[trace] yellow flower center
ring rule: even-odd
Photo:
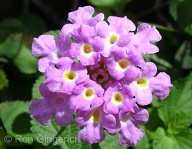
[[[136,85],[139,87],[140,87],[144,88],[148,86],[148,80],[144,78],[137,78],[135,81]]]
[[[87,89],[85,90],[83,95],[84,99],[89,100],[90,100],[94,97],[94,93],[92,89]]]
[[[72,71],[67,71],[69,72],[65,72],[63,76],[64,79],[68,81],[74,81],[77,77],[76,73]]]
[[[121,93],[117,92],[118,93],[113,94],[112,101],[114,104],[119,105],[123,102],[123,97]]]
[[[111,45],[116,43],[119,37],[117,36],[119,35],[113,34],[112,34],[109,39],[109,44],[111,44]]]
[[[100,122],[102,115],[100,108],[95,109],[92,113],[91,116],[90,120],[91,118],[91,121],[96,123]]]
[[[93,50],[91,46],[92,45],[86,44],[84,44],[81,49],[83,55],[88,56],[90,56]]]
[[[128,68],[130,64],[128,60],[124,59],[123,59],[119,61],[118,64],[118,68],[122,70],[124,70]]]

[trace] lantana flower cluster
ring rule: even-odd
[[[153,54],[159,51],[158,47],[153,43],[161,40],[161,35],[155,27],[145,23],[140,24],[137,28],[133,22],[126,17],[109,16],[106,22],[102,13],[92,16],[94,12],[94,8],[90,6],[84,6],[68,14],[68,19],[71,23],[64,25],[56,40],[53,35],[42,35],[34,39],[32,46],[32,55],[39,57],[38,66],[39,71],[45,74],[45,79],[39,87],[40,92],[43,97],[42,100],[36,99],[32,99],[30,103],[30,110],[31,114],[37,121],[43,125],[48,125],[52,117],[54,116],[56,123],[61,126],[66,126],[70,124],[75,116],[75,121],[77,125],[83,127],[78,134],[79,139],[89,144],[97,143],[104,140],[106,133],[113,135],[119,134],[119,143],[121,146],[136,145],[140,139],[144,136],[144,130],[138,127],[138,124],[143,124],[147,123],[149,115],[147,110],[143,107],[152,103],[152,97],[153,93],[159,99],[165,99],[168,95],[172,86],[169,75],[164,72],[157,73],[157,66],[152,62],[145,62],[142,54]]]

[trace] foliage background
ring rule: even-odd
[[[32,149],[45,148],[61,149],[86,148],[102,149],[111,148],[162,149],[191,149],[192,145],[192,132],[191,128],[192,120],[192,76],[191,72],[192,64],[192,0],[97,0],[0,0],[0,149],[15,149],[30,148]],[[174,86],[171,91],[170,95],[165,101],[159,101],[154,97],[152,105],[146,107],[150,113],[149,121],[146,126],[141,126],[146,132],[145,137],[134,147],[121,147],[117,145],[118,136],[113,137],[107,136],[106,140],[101,143],[90,146],[80,142],[72,143],[68,140],[61,144],[57,144],[56,139],[49,142],[43,141],[40,144],[36,139],[39,134],[46,136],[56,137],[60,137],[64,138],[65,136],[76,137],[79,128],[72,124],[65,128],[60,127],[53,122],[47,127],[42,126],[30,118],[28,105],[31,98],[40,98],[38,87],[44,78],[37,70],[37,59],[31,55],[31,45],[33,38],[45,33],[57,36],[59,31],[64,24],[68,23],[67,18],[68,12],[75,10],[80,6],[85,6],[90,5],[95,7],[96,13],[101,12],[105,13],[105,18],[110,15],[122,16],[126,16],[133,21],[137,25],[142,22],[146,22],[156,26],[160,32],[163,38],[158,44],[160,52],[154,55],[145,56],[145,61],[152,61],[156,63],[158,67],[158,71],[164,71],[170,75]],[[7,144],[5,138],[8,134],[13,140]]]

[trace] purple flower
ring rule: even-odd
[[[104,18],[104,14],[102,13],[100,13],[93,17],[92,16],[94,12],[94,8],[90,6],[87,6],[83,7],[79,7],[78,10],[71,12],[68,14],[68,20],[74,24],[67,24],[63,26],[62,30],[65,34],[69,34],[70,35],[73,30],[78,28],[81,25],[88,25],[92,27],[95,27],[97,23],[103,20]]]
[[[94,109],[102,105],[103,101],[103,95],[104,91],[102,87],[95,82],[89,79],[86,80],[86,81],[74,87],[72,94],[73,94],[70,99],[70,107],[75,111],[88,111],[94,108]]]
[[[169,95],[170,89],[172,86],[172,84],[170,82],[170,78],[167,74],[162,72],[160,73],[155,77],[153,76],[155,76],[157,72],[157,68],[155,64],[151,62],[148,62],[140,66],[141,68],[141,72],[139,76],[129,85],[131,89],[137,100],[137,103],[140,105],[147,105],[151,103],[152,101],[152,93],[153,93],[158,97],[156,98],[162,99],[166,98]]]
[[[87,6],[83,7],[79,7],[78,10],[71,12],[68,14],[68,20],[72,22],[74,24],[84,24],[92,26],[95,26],[96,24],[104,19],[104,14],[102,13],[100,13],[94,17],[92,17],[92,16],[94,12],[94,8],[90,6]]]
[[[149,24],[145,23],[143,23],[139,25],[137,29],[137,33],[133,36],[132,35],[131,41],[129,45],[131,48],[131,45],[133,45],[132,49],[133,48],[138,51],[139,51],[144,54],[150,54],[157,53],[159,51],[158,47],[153,44],[153,43],[157,42],[161,40],[161,36],[157,29],[153,26],[152,28]]]
[[[86,25],[82,25],[77,29],[72,32],[72,36],[77,42],[72,44],[70,49],[69,52],[70,56],[75,57],[77,57],[80,62],[85,66],[89,65],[93,65],[99,62],[100,60],[100,53],[103,49],[103,43],[100,37],[96,36],[95,37],[95,32],[94,28],[91,27]]]
[[[119,143],[121,146],[125,146],[136,145],[140,139],[144,136],[145,132],[136,125],[140,124],[144,124],[147,123],[149,116],[148,111],[142,108],[139,108],[136,103],[135,105],[134,103],[133,108],[134,109],[131,113],[131,111],[127,112],[126,111],[118,114],[119,115],[115,115],[116,121],[116,127],[112,129],[107,129],[107,132],[111,135],[116,135],[118,132],[119,134]]]
[[[95,109],[88,112],[81,112],[77,113],[76,122],[77,125],[80,126],[86,126],[81,130],[79,131],[78,136],[80,140],[85,142],[89,144],[97,143],[103,141],[105,138],[105,134],[103,128],[110,129],[111,129],[115,128],[116,124],[116,119],[113,115],[105,113],[102,108],[102,106],[100,107]]]
[[[170,76],[168,75],[164,72],[160,72],[156,77],[152,77],[150,80],[150,84],[152,91],[152,93],[154,93],[158,99],[164,99],[168,96],[170,92],[170,88],[174,87],[173,86],[171,83]]]
[[[120,127],[119,133],[120,137],[119,138],[119,144],[122,146],[136,145],[140,139],[144,136],[145,132],[142,129],[138,128],[137,124],[143,124],[147,123],[149,115],[147,110],[140,108],[139,109],[136,105],[134,111],[135,112],[131,112],[125,113],[125,114],[121,116],[120,121],[121,129]]]
[[[135,100],[131,99],[133,98],[133,95],[131,91],[127,85],[126,85],[122,87],[120,83],[115,83],[107,89],[104,95],[104,99],[105,103],[104,104],[104,108],[106,112],[106,113],[115,114],[121,113],[128,110],[133,112],[133,104],[135,104]]]
[[[105,57],[109,57],[111,53],[111,48],[115,46],[122,47],[127,46],[130,40],[130,36],[133,34],[129,31],[133,31],[135,30],[135,26],[132,21],[128,20],[127,17],[122,18],[118,17],[111,16],[108,18],[109,24],[109,25],[104,21],[100,22],[96,25],[96,29],[98,36],[102,37],[105,45],[104,50],[102,53],[103,56]]]
[[[116,49],[112,52],[112,56],[113,54],[114,58],[109,58],[107,61],[107,68],[110,74],[114,79],[119,80],[125,77],[126,80],[130,82],[134,80],[138,75],[140,71],[137,67],[140,64],[144,63],[144,61],[141,55],[139,54],[133,54],[132,52],[128,53],[127,53],[126,49],[128,48],[115,48]]]
[[[41,100],[37,99],[32,99],[30,103],[30,110],[31,116],[35,118],[37,121],[43,125],[48,125],[50,122],[52,116],[55,116],[55,120],[58,124],[62,126],[66,126],[71,123],[71,122],[73,118],[73,112],[69,107],[69,95],[67,94],[60,93],[54,92],[50,92],[46,85],[45,84],[41,84],[40,88],[40,92],[43,97],[45,97]]]
[[[86,80],[88,77],[86,68],[80,63],[76,63],[71,59],[67,57],[63,57],[57,62],[56,67],[49,66],[46,71],[45,73],[46,77],[45,81],[44,81],[50,90],[53,92],[57,91],[69,94],[71,94],[74,87],[78,84]]]
[[[105,15],[101,13],[93,17],[94,8],[90,6],[80,7],[75,11],[68,13],[68,19],[72,24],[65,24],[56,40],[54,40],[54,36],[50,35],[42,35],[34,39],[32,46],[32,54],[37,57],[40,57],[38,64],[39,71],[45,73],[45,80],[40,86],[40,92],[43,97],[43,100],[32,99],[30,103],[30,108],[31,116],[43,125],[48,125],[53,115],[57,123],[62,126],[66,126],[71,123],[74,111],[76,114],[76,124],[84,128],[79,131],[78,136],[80,140],[90,144],[98,143],[105,139],[105,131],[111,135],[119,134],[119,144],[122,146],[136,145],[140,139],[144,136],[144,131],[138,127],[138,124],[145,124],[148,120],[149,115],[146,109],[137,107],[147,105],[152,102],[152,94],[154,94],[160,99],[165,99],[168,95],[172,86],[169,75],[161,71],[156,77],[157,69],[155,64],[151,62],[145,63],[142,54],[152,54],[159,51],[158,47],[153,44],[161,39],[161,36],[156,28],[144,23],[139,25],[135,34],[136,25],[126,17],[118,17],[112,16],[108,17],[108,23],[103,20]],[[79,59],[76,63],[74,59]]]
[[[57,63],[57,62],[61,57],[68,56],[67,53],[68,49],[69,50],[71,43],[70,37],[66,35],[62,34],[64,33],[62,31],[55,42],[54,37],[53,35],[42,35],[37,38],[34,38],[34,40],[32,46],[32,54],[37,57],[41,57],[38,62],[38,68],[40,72],[45,72],[46,68],[50,65],[53,65]]]

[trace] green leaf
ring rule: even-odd
[[[4,149],[5,147],[4,136],[5,138],[5,133],[4,129],[1,125],[1,118],[0,120],[0,149]]]
[[[170,120],[170,123],[168,123],[168,132],[171,134],[177,134],[181,132],[190,126],[192,122],[192,114],[190,113],[185,112],[181,111],[183,112],[177,113],[176,114],[174,118]]]
[[[31,144],[33,141],[32,135],[30,129],[31,125],[30,124],[29,105],[29,103],[28,102],[18,101],[11,101],[9,102],[5,102],[0,104],[1,114],[0,112],[0,117],[3,123],[9,137],[13,139],[9,144],[16,144],[20,143],[25,144]]]
[[[33,85],[32,90],[32,98],[35,98],[39,99],[43,98],[40,93],[39,88],[40,84],[44,81],[45,77],[46,76],[42,75],[38,77],[38,78]]]
[[[183,1],[185,0],[169,0],[169,12],[175,21],[177,20],[178,16],[178,12],[177,11],[179,4]]]
[[[4,142],[0,140],[0,149],[7,149],[5,147],[5,143]]]
[[[192,52],[191,47],[192,49],[191,42],[189,41],[184,41],[181,45],[177,51],[175,55],[175,60],[178,66],[179,65],[181,68],[186,69],[191,69],[192,67],[192,54],[191,50]]]
[[[78,63],[79,61],[75,56],[74,61],[74,62]]]
[[[8,63],[8,60],[6,58],[2,57],[0,57],[0,63]]]
[[[91,145],[92,147],[92,149],[101,149],[100,145],[98,144],[100,143],[96,143]]]
[[[47,30],[46,28],[46,24],[44,22],[40,17],[34,14],[28,13],[23,13],[20,17],[20,19],[24,25],[26,30],[25,29],[25,34],[28,34],[32,35],[37,36],[43,33]]]
[[[156,63],[158,67],[162,70],[166,70],[172,68],[173,67],[172,64],[171,64],[167,61],[164,59],[159,57],[155,54],[150,54],[152,55],[143,55],[144,59],[147,61],[152,61]]]
[[[160,127],[156,130],[155,137],[153,143],[153,149],[191,149],[192,143],[192,131],[191,129],[187,129],[187,130],[181,132],[181,133],[173,135],[167,135],[164,129]]]
[[[53,35],[55,40],[56,40],[60,32],[60,30],[53,30],[43,33],[46,35]]]
[[[95,9],[94,16],[100,13],[104,13],[105,17],[106,18],[104,18],[106,22],[107,20],[107,18],[112,15],[112,13],[110,9],[111,8],[103,7],[95,7]]]
[[[179,134],[173,136],[173,137],[177,142],[178,145],[180,149],[191,149],[192,145],[192,130],[190,129],[188,129],[184,131]]]
[[[191,89],[192,91],[192,72],[189,76],[183,79],[181,79],[173,83],[173,88],[172,88],[169,96],[163,101],[161,106],[158,110],[158,113],[160,117],[166,126],[170,125],[171,126],[174,122],[171,121],[175,121],[175,117],[178,116],[178,113],[185,114],[183,115],[186,119],[187,117],[190,119],[189,113],[192,113],[192,99],[191,101],[192,94]],[[181,119],[181,121],[183,121],[183,119]],[[181,117],[183,116],[181,115],[180,115]],[[176,121],[180,120],[180,119],[179,119]],[[171,122],[172,124],[170,124]],[[184,125],[183,127],[185,127]]]
[[[191,35],[192,35],[192,11],[191,7],[192,9],[192,4],[191,0],[185,0],[181,2],[178,7],[178,16],[177,21],[181,28],[186,32]]]
[[[105,9],[104,11],[104,15],[106,11],[108,13],[109,11],[104,8],[107,8],[112,10],[117,14],[115,15],[121,16],[125,16],[124,12],[125,10],[125,6],[130,2],[132,1],[130,0],[88,0],[91,4],[97,7],[100,7],[101,9]],[[109,14],[106,14],[106,18],[108,15]],[[100,11],[103,12],[103,11],[104,10]],[[107,18],[104,19],[107,20]]]
[[[174,19],[183,30],[189,34],[192,35],[192,18],[191,13],[192,15],[192,8],[191,10],[192,5],[191,0],[170,0],[170,2],[169,9],[170,13]]]
[[[149,139],[147,134],[145,133],[144,137],[141,139],[135,147],[135,149],[148,149],[152,146],[149,144]]]
[[[13,60],[15,64],[21,72],[28,74],[31,74],[36,72],[37,70],[37,63],[38,59],[36,57],[32,56],[31,51],[29,48],[22,43],[24,38],[25,37],[21,34],[10,34],[10,35],[6,37],[0,38],[0,56],[4,56],[9,58],[13,58]]]
[[[151,105],[152,103],[152,107],[157,108],[161,106],[161,100],[160,100],[154,95],[153,94],[153,99]]]
[[[14,18],[7,18],[3,20],[0,22],[0,33],[8,33],[19,32],[23,32],[24,28],[24,27],[23,23],[19,20]]]
[[[132,0],[88,0],[92,5],[96,6],[100,6],[107,7],[114,6],[120,3],[123,3],[124,5],[131,1]]]
[[[36,57],[32,56],[30,49],[24,45],[22,46],[21,47],[20,52],[18,54],[13,60],[15,64],[22,73],[31,74],[36,73],[37,69],[37,65],[38,59]]]
[[[8,86],[8,82],[5,72],[4,73],[3,69],[0,68],[0,90],[4,89],[3,88]]]
[[[167,136],[166,135],[165,130],[163,128],[159,127],[156,132],[155,135],[155,137],[153,141],[153,149],[174,149],[172,148],[177,149],[179,149],[179,146],[178,146],[176,141],[173,139]]]
[[[31,122],[32,126],[31,130],[33,133],[34,140],[38,143],[42,144],[42,145],[47,147],[49,148],[72,149],[85,149],[83,148],[89,149],[89,148],[91,149],[91,146],[79,141],[77,134],[80,129],[77,125],[73,123],[69,125],[66,127],[62,127],[56,124],[54,120],[52,119],[51,123],[47,126],[44,126],[40,124],[35,120],[33,119]]]
[[[173,28],[168,27],[161,25],[153,23],[150,23],[146,22],[149,24],[152,26],[154,26],[158,29],[166,31],[175,32],[177,31]],[[144,22],[138,21],[137,23],[138,25],[144,23],[146,23]]]
[[[10,58],[14,58],[12,57],[16,56],[20,49],[21,45],[22,38],[22,34],[9,34],[11,35],[7,36],[0,37],[0,56],[4,56]]]
[[[107,133],[106,132],[106,137],[104,141],[100,142],[99,144],[101,148],[102,149],[107,149],[111,148],[118,149],[124,149],[127,147],[123,147],[118,144],[118,141],[119,135],[112,136]]]
[[[158,115],[157,108],[149,108],[147,109],[149,113],[149,119],[146,125],[146,128],[150,130],[156,130],[157,128],[162,122]]]
[[[165,70],[169,69],[173,67],[172,64],[171,64],[166,60],[160,57],[155,54],[148,54],[150,55],[144,54],[146,55],[143,55],[144,58],[147,62],[151,61],[157,64],[159,70],[160,69],[162,71],[167,71]]]

